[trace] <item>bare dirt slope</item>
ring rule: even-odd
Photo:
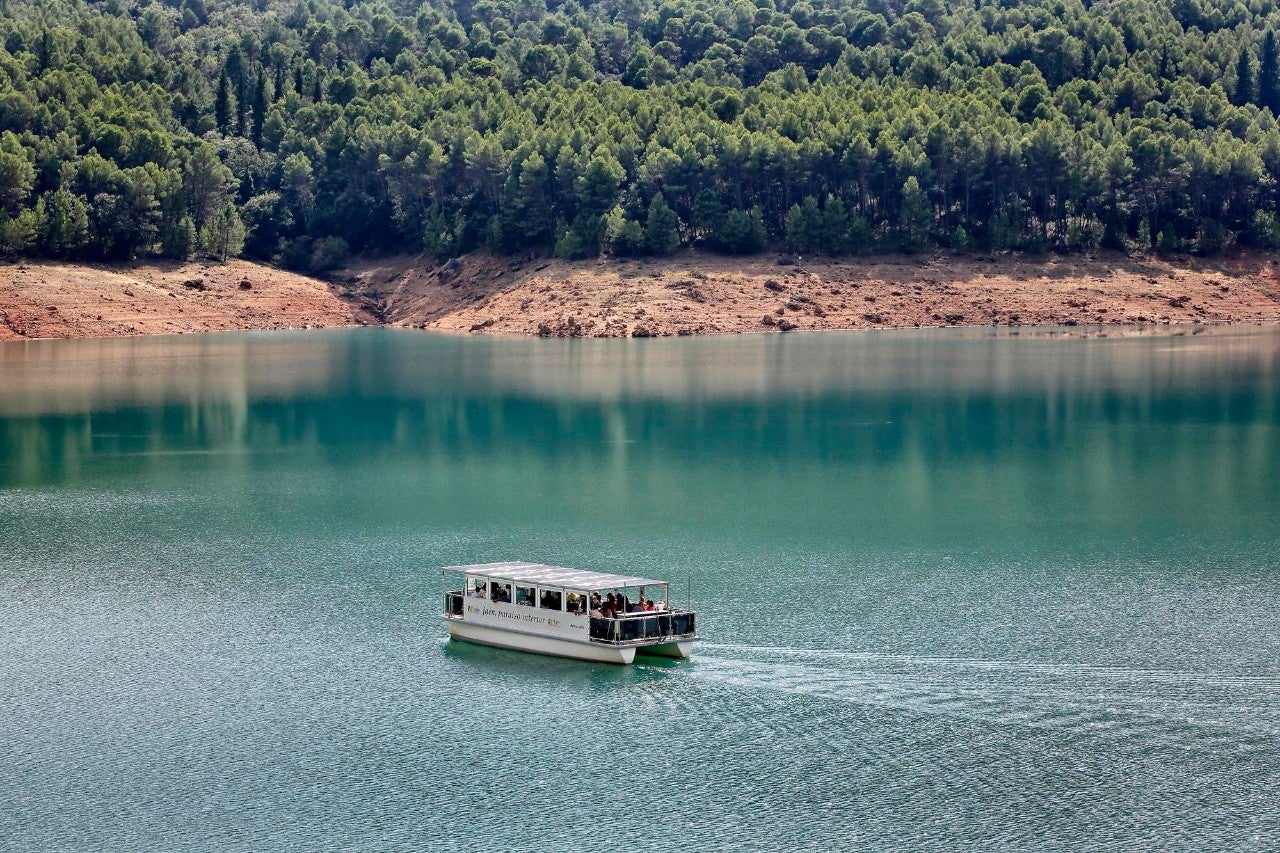
[[[962,325],[1145,325],[1172,323],[1280,322],[1280,265],[1267,256],[1245,252],[1219,259],[1136,259],[1117,254],[1090,257],[1027,257],[884,256],[853,259],[790,258],[771,255],[743,259],[688,251],[661,260],[599,260],[572,262],[534,256],[506,257],[472,254],[443,264],[418,255],[361,260],[324,282],[251,262],[165,264],[154,262],[105,267],[39,262],[0,264],[0,339],[97,337],[224,330],[322,327],[380,323],[445,330],[527,335],[607,337]]]
[[[343,326],[377,321],[369,313],[338,297],[325,282],[262,265],[238,260],[220,264],[151,262],[105,267],[33,261],[0,265],[0,341],[36,338],[77,338],[232,330]]]
[[[356,264],[338,275],[351,290],[377,300],[387,323],[424,328],[524,335],[583,336],[649,336],[824,329],[990,325],[1207,323],[1241,321],[1280,321],[1280,270],[1268,256],[1245,253],[1222,259],[1136,259],[1115,253],[1086,258],[1049,256],[886,256],[852,259],[789,258],[772,255],[743,259],[689,251],[661,260],[601,260],[570,262],[548,258],[469,255],[443,265],[426,258],[401,257]]]

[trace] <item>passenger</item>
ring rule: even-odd
[[[486,597],[485,592],[485,588],[483,582],[477,582],[473,590],[469,593],[469,597],[483,599]]]
[[[644,610],[647,612],[655,612],[656,608],[653,601],[649,599],[645,601]]]
[[[598,602],[594,602],[589,612],[589,616],[592,618],[603,618],[603,612],[600,608]]]

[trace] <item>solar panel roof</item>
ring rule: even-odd
[[[519,561],[448,566],[443,569],[513,581],[565,587],[587,591],[604,590],[620,587],[667,584],[662,580],[634,576],[613,574]]]

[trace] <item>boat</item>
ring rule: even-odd
[[[444,593],[444,613],[451,639],[501,648],[597,662],[631,664],[638,654],[674,658],[689,658],[697,637],[695,611],[670,607],[668,581],[519,561],[446,566],[442,571],[461,575],[461,586]]]

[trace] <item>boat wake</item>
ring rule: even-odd
[[[1174,741],[1186,748],[1274,748],[1280,738],[1280,677],[1063,664],[702,643],[689,677],[737,686],[778,691],[910,713],[936,715],[1056,731],[1083,737]]]

